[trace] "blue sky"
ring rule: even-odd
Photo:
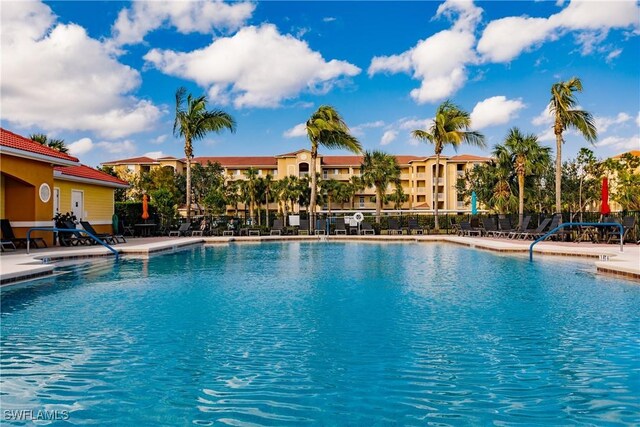
[[[448,0],[444,2],[297,2],[281,1],[224,3],[215,1],[193,2],[2,2],[2,126],[24,135],[39,131],[65,140],[83,163],[94,166],[104,161],[147,154],[183,156],[182,142],[172,136],[175,89],[183,85],[193,94],[207,94],[210,107],[222,108],[237,118],[238,132],[210,136],[195,145],[195,155],[265,155],[283,153],[309,146],[300,126],[320,104],[336,106],[365,147],[400,154],[430,155],[433,148],[410,139],[410,130],[427,127],[437,105],[449,98],[472,114],[473,127],[487,136],[488,149],[462,147],[459,152],[485,154],[514,126],[538,135],[543,144],[555,145],[546,108],[552,83],[579,75],[585,91],[577,96],[581,107],[596,115],[601,140],[593,149],[600,158],[640,147],[640,13],[637,1],[477,2]],[[588,144],[574,132],[567,132],[563,158],[569,157]]]

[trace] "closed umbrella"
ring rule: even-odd
[[[477,215],[477,199],[476,192],[474,191],[472,192],[471,201],[471,214],[473,215]]]
[[[608,215],[611,211],[608,201],[609,196],[608,185],[608,178],[604,177],[602,182],[601,203],[601,207],[600,211],[602,215]]]
[[[118,215],[114,213],[112,217],[112,223],[113,233],[117,235],[120,234],[121,234],[121,230],[119,230],[119,219]]]
[[[142,208],[143,212],[142,213],[142,219],[146,220],[149,218],[148,207],[148,197],[145,193],[145,195],[143,195]]]

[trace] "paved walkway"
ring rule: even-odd
[[[121,256],[134,257],[138,256],[147,257],[154,254],[178,250],[192,245],[211,244],[226,244],[232,242],[303,241],[347,241],[398,242],[405,241],[430,243],[443,242],[459,244],[480,249],[515,254],[528,255],[530,241],[516,241],[504,239],[453,236],[449,235],[406,235],[396,236],[383,235],[379,236],[260,236],[238,237],[194,237],[174,238],[164,237],[128,239],[127,243],[114,246]],[[57,261],[108,256],[114,256],[109,250],[101,246],[55,247],[32,250],[29,255],[23,250],[3,252],[0,258],[0,284],[6,284],[51,274]],[[588,257],[594,259],[594,269],[601,273],[617,275],[640,282],[640,245],[627,244],[621,254],[618,245],[583,243],[543,242],[535,246],[534,259],[541,255]]]

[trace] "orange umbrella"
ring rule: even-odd
[[[145,193],[143,196],[142,207],[143,210],[142,215],[142,219],[146,220],[149,218],[148,207],[148,197]]]

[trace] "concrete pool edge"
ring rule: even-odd
[[[114,247],[123,257],[148,257],[183,250],[196,245],[214,245],[238,243],[287,242],[332,242],[413,243],[448,243],[505,254],[528,254],[530,242],[488,238],[464,237],[449,235],[384,235],[362,236],[246,236],[166,238],[150,241],[142,239],[131,239],[129,243]],[[0,285],[4,287],[17,283],[44,277],[53,274],[57,261],[77,260],[100,257],[110,257],[111,253],[106,248],[93,246],[77,248],[46,248],[28,255],[24,253],[3,253],[0,259]],[[534,255],[588,258],[597,259],[594,263],[596,272],[640,283],[640,246],[630,244],[625,246],[625,251],[621,254],[614,245],[572,244],[557,242],[543,242],[535,248]]]

